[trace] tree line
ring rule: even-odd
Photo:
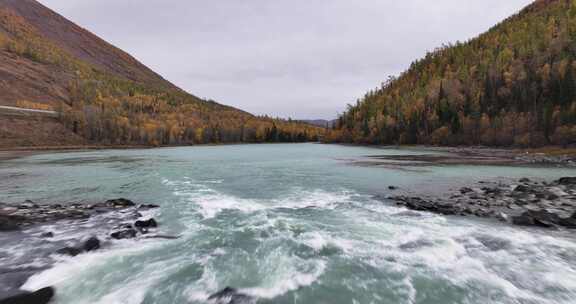
[[[540,146],[552,144],[567,145],[576,142],[576,0],[541,0],[535,2],[517,14],[507,19],[480,36],[467,42],[447,45],[428,53],[424,58],[413,63],[408,70],[396,78],[392,76],[378,88],[370,91],[342,114],[334,127],[326,136],[326,142],[349,142],[371,144],[432,144],[445,145]]]

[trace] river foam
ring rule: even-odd
[[[379,149],[306,145],[302,146],[262,146],[108,152],[112,155],[125,153],[129,161],[135,158],[150,160],[124,165],[121,157],[109,159],[99,153],[96,162],[33,163],[26,171],[27,176],[41,176],[49,171],[51,176],[39,193],[48,197],[59,197],[58,184],[73,182],[78,188],[95,189],[88,194],[94,197],[134,197],[135,201],[162,205],[155,217],[162,233],[181,236],[178,240],[149,240],[105,241],[102,250],[70,258],[51,256],[47,259],[26,259],[32,250],[40,257],[60,246],[94,234],[104,240],[110,232],[108,219],[74,225],[64,222],[25,232],[21,242],[14,241],[9,248],[0,248],[0,263],[5,266],[42,268],[23,287],[31,290],[49,285],[56,285],[57,297],[55,304],[113,303],[164,304],[176,303],[205,304],[210,295],[228,286],[259,299],[261,304],[312,303],[348,304],[394,303],[469,304],[484,303],[521,304],[570,304],[576,296],[576,241],[572,233],[511,227],[501,223],[467,218],[450,217],[406,210],[382,198],[388,185],[398,185],[401,189],[419,182],[434,187],[437,178],[445,185],[456,179],[470,178],[470,172],[476,172],[484,178],[512,174],[510,168],[429,168],[426,173],[340,165],[334,158],[351,158],[387,152]],[[40,235],[48,230],[56,232],[53,239],[40,239]],[[25,188],[33,188],[39,179],[33,179]],[[11,197],[25,197],[28,193],[13,193]],[[235,153],[236,149],[252,151],[242,154]],[[69,157],[61,154],[50,157],[56,159]],[[72,152],[72,158],[83,159]],[[523,175],[531,171],[522,168]]]

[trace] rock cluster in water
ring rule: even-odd
[[[566,177],[550,183],[544,182],[535,182],[525,178],[521,179],[514,185],[501,183],[493,186],[486,186],[475,188],[464,187],[458,192],[447,198],[431,198],[400,196],[391,197],[397,204],[413,210],[431,212],[446,215],[476,216],[486,218],[495,218],[515,225],[551,228],[565,228],[576,229],[576,177]]]
[[[37,204],[29,200],[20,204],[0,204],[0,232],[6,232],[20,230],[34,225],[51,224],[62,220],[75,221],[83,221],[98,214],[118,212],[119,218],[126,218],[120,215],[129,214],[130,222],[121,224],[116,227],[111,227],[110,239],[114,240],[134,238],[140,235],[147,235],[153,229],[158,227],[158,223],[154,218],[144,219],[141,211],[158,208],[160,206],[151,204],[143,205],[138,205],[127,199],[120,198],[106,201],[101,203],[87,205],[77,204],[59,205],[61,204],[49,205]],[[29,304],[48,303],[54,295],[54,288],[48,287],[35,292],[21,293],[15,296],[0,300],[0,304],[15,304],[24,303]],[[103,242],[97,237],[93,236],[74,245],[58,249],[54,253],[62,255],[73,256],[101,249]],[[45,232],[39,237],[50,238],[54,237],[54,232]],[[176,237],[155,235],[150,237],[171,239]]]
[[[157,208],[157,205],[142,205],[138,206],[133,202],[127,199],[120,198],[106,201],[102,203],[92,204],[69,204],[65,205],[59,204],[37,204],[31,201],[26,201],[20,204],[6,204],[0,203],[0,231],[14,231],[28,226],[51,223],[62,220],[81,220],[89,218],[94,215],[130,208],[141,209],[148,209]],[[137,210],[134,215],[138,215]]]

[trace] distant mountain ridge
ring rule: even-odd
[[[66,128],[57,127],[59,136],[50,139],[50,130],[37,136],[22,131],[31,123],[19,118],[10,117],[10,122],[0,121],[0,146],[37,145],[69,145],[70,141],[61,139],[72,138],[74,144],[147,145],[171,145],[236,142],[283,142],[317,140],[323,130],[301,123],[254,116],[244,111],[220,104],[211,100],[204,100],[183,91],[126,53],[66,19],[34,0],[0,0],[0,97],[0,105],[50,110],[56,110],[61,113],[59,123]],[[36,122],[40,128],[48,125],[45,118]],[[49,124],[53,128],[58,125],[54,122]]]
[[[335,124],[337,120],[316,119],[312,119],[310,120],[298,120],[300,121],[309,124],[314,125],[320,127],[327,128],[331,128]]]
[[[391,78],[380,87],[367,93],[339,117],[335,130],[326,135],[327,142],[348,142],[374,144],[421,144],[519,146],[567,145],[576,142],[576,0],[538,0],[478,37],[467,42],[442,47],[413,63],[408,70],[396,78]]]

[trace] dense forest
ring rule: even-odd
[[[122,145],[167,145],[250,142],[293,142],[316,141],[323,135],[325,129],[294,121],[260,117],[208,100],[200,99],[177,88],[146,69],[126,54],[101,41],[91,37],[89,33],[83,33],[79,41],[52,41],[28,20],[46,22],[45,20],[29,19],[22,17],[31,9],[40,10],[30,16],[40,15],[51,22],[50,27],[60,23],[70,32],[80,32],[84,29],[74,28],[62,18],[33,0],[2,2],[7,7],[0,7],[0,52],[6,62],[15,61],[26,74],[12,72],[19,77],[33,78],[30,87],[23,86],[17,93],[35,89],[47,93],[42,96],[65,96],[60,100],[15,100],[13,104],[29,108],[57,110],[62,124],[90,143]],[[64,45],[68,43],[74,47],[86,42],[89,38],[97,43],[83,48],[89,51],[98,49],[111,50],[107,53],[113,60],[120,56],[120,60],[99,66],[70,52]],[[34,80],[42,71],[50,71],[50,79]],[[35,86],[35,82],[45,85],[39,89]],[[133,74],[133,79],[124,76]],[[115,73],[110,71],[123,71],[124,73]],[[150,81],[137,81],[144,78]],[[64,81],[61,87],[56,86]],[[54,85],[47,86],[47,82]]]
[[[378,88],[369,92],[355,104],[349,106],[326,137],[327,142],[347,142],[371,144],[417,144],[519,146],[567,145],[576,142],[576,0],[538,0],[480,36],[467,42],[444,46],[429,53],[424,58],[413,63],[408,70],[397,77],[392,77]]]

